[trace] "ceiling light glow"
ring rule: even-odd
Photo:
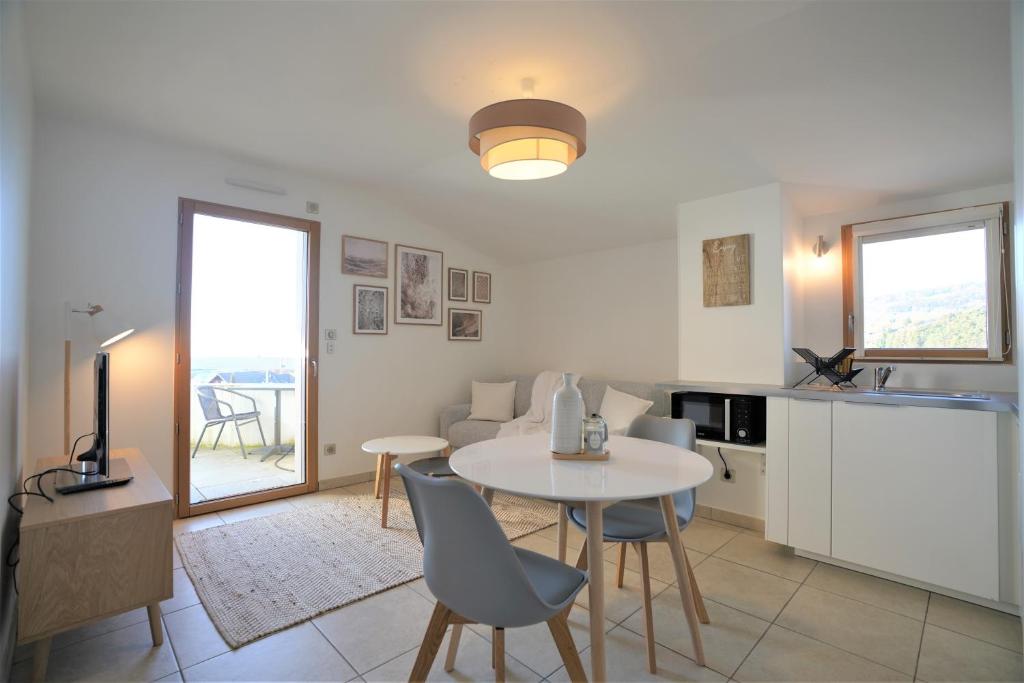
[[[580,112],[569,106],[554,101],[526,98],[496,103],[480,110],[471,118],[469,125],[469,148],[480,157],[481,166],[492,177],[508,180],[529,180],[553,177],[566,171],[586,151],[586,120]]]

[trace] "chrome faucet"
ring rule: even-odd
[[[877,367],[874,370],[874,391],[881,391],[885,389],[885,385],[887,381],[896,368],[890,365],[891,366]]]

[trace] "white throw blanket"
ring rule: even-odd
[[[552,428],[552,406],[554,393],[563,386],[562,377],[563,373],[556,371],[543,371],[536,378],[532,387],[530,408],[525,414],[509,422],[504,423],[500,426],[497,438],[543,433],[550,433]],[[576,386],[580,375],[576,374],[572,385]]]

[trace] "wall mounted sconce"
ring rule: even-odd
[[[827,254],[829,250],[829,246],[824,239],[823,235],[819,235],[812,248],[813,253],[819,258]]]

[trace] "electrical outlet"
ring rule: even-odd
[[[335,341],[331,340],[325,342],[325,352],[328,354],[334,354],[335,350]]]
[[[336,444],[334,443],[328,443],[324,445],[324,453],[325,457],[328,456],[332,456],[336,455],[337,451]]]
[[[337,330],[332,328],[324,328],[324,340],[337,340]]]
[[[310,214],[319,214],[319,206],[318,202],[306,201],[306,212]]]
[[[737,478],[737,474],[735,469],[726,469],[724,466],[719,469],[719,479],[726,483],[732,484],[736,483]],[[726,473],[727,473],[728,471],[728,477]]]

